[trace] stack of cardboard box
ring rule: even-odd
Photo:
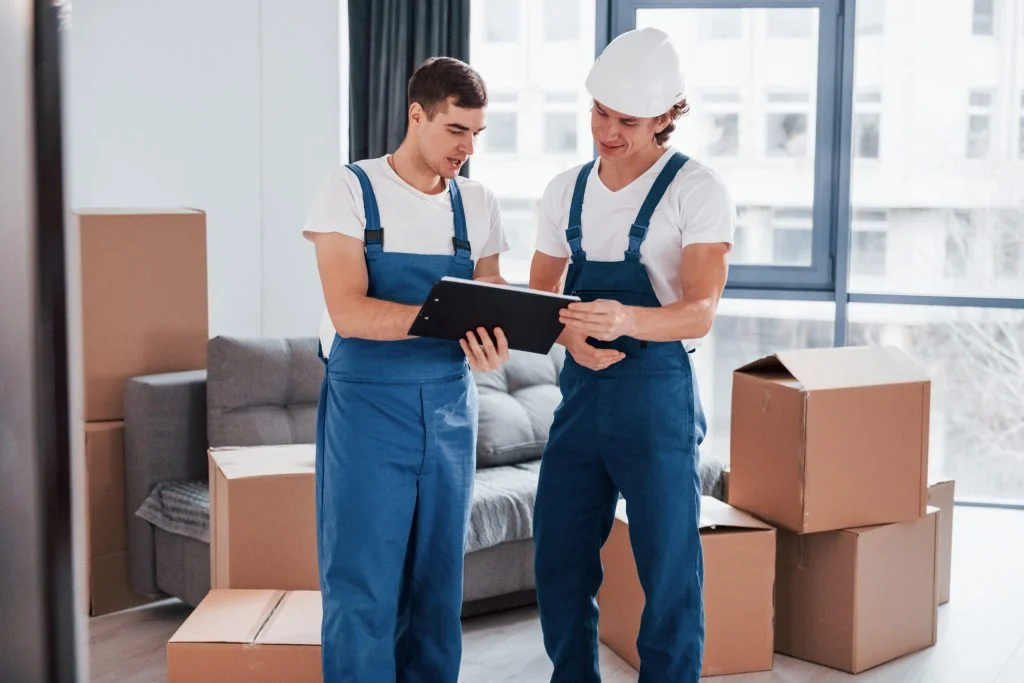
[[[84,473],[87,486],[89,581],[89,610],[95,616],[141,604],[146,599],[131,592],[128,580],[124,463],[123,384],[130,377],[143,374],[205,368],[208,331],[206,221],[202,210],[102,210],[76,212],[72,237],[75,257],[70,262],[70,290],[81,292],[69,308],[75,344],[82,351],[81,404],[74,416],[74,427],[85,451]]]
[[[742,367],[734,373],[728,505],[705,498],[700,530],[705,557],[706,675],[747,672],[772,668],[772,650],[855,674],[936,643],[937,605],[948,600],[953,482],[927,486],[930,385],[929,377],[901,351],[884,347],[849,347],[782,352]],[[601,593],[601,639],[636,667],[635,640],[643,601],[628,545],[628,521],[622,513],[603,552],[607,574]],[[751,523],[755,518],[775,527],[772,549],[759,549],[760,538]],[[718,537],[728,538],[746,554],[727,557],[714,545]],[[771,577],[757,582],[749,576],[755,567]],[[765,606],[774,604],[774,619],[764,616]]]
[[[320,652],[321,605],[316,544],[314,445],[293,445],[211,449],[209,453],[210,473],[211,591],[167,644],[168,683],[200,683],[241,680],[251,683],[315,683],[321,681]]]

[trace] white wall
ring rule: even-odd
[[[208,256],[211,335],[315,336],[322,303],[311,247],[301,239],[300,229],[310,198],[323,173],[341,161],[342,91],[340,52],[348,52],[337,0],[217,0],[107,0],[74,4],[65,44],[67,69],[65,86],[67,177],[69,207],[126,206],[189,206],[208,212]]]

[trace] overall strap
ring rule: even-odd
[[[367,252],[383,252],[383,228],[381,227],[378,206],[371,182],[364,170],[355,164],[349,164],[345,166],[356,175],[361,187],[363,198],[365,220],[364,239],[364,247]]]
[[[566,230],[566,237],[571,250],[573,262],[586,261],[586,255],[581,246],[582,238],[581,224],[582,220],[582,212],[586,185],[590,174],[595,164],[595,159],[583,165],[577,177],[570,207],[569,224]]]
[[[641,246],[646,237],[653,212],[663,197],[678,172],[688,160],[687,156],[679,152],[675,152],[660,172],[642,205],[629,231],[629,245],[625,255],[626,261],[639,261]]]
[[[468,236],[468,227],[460,190],[456,178],[448,180],[448,186],[454,221],[454,233],[453,242],[455,255],[467,259],[471,258],[471,245]]]

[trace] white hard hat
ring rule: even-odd
[[[586,81],[586,88],[595,100],[614,110],[630,116],[646,118],[659,116],[667,112],[685,96],[685,81],[678,53],[667,34],[655,28],[644,28],[623,33],[609,43],[592,67]]]

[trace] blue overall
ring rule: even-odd
[[[323,607],[322,656],[324,683],[457,683],[460,663],[464,549],[473,483],[477,421],[477,389],[464,354],[457,342],[422,338],[382,342],[336,336],[327,360],[318,413],[316,461],[316,498],[319,565]],[[369,179],[357,165],[348,166],[361,184],[366,221],[365,246],[369,297],[406,304],[422,305],[432,286],[442,276],[472,278],[474,270],[464,211],[457,182],[448,183],[454,222],[454,255],[424,255],[384,251],[378,207]]]
[[[587,341],[594,346],[622,350],[625,359],[597,373],[578,365],[568,353],[560,381],[563,399],[557,410],[541,465],[534,521],[536,586],[545,647],[554,666],[552,683],[599,683],[597,593],[604,577],[599,553],[610,532],[620,491],[626,500],[631,543],[646,601],[637,642],[641,663],[639,683],[697,683],[704,653],[703,560],[698,531],[700,496],[698,452],[706,427],[689,355],[680,342],[646,342],[623,336],[613,342]],[[639,254],[653,211],[687,158],[677,152],[660,173],[629,231],[629,244],[623,262],[590,262],[581,247],[583,195],[594,162],[585,165],[577,178],[566,235],[572,254],[564,289],[586,301],[609,298],[630,306],[660,306]]]

